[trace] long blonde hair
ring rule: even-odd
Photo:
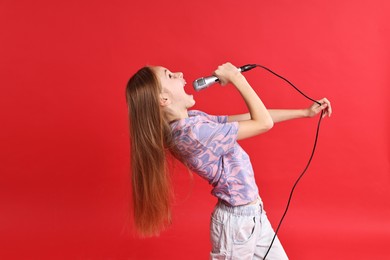
[[[167,162],[167,157],[172,146],[170,126],[160,106],[160,100],[161,86],[152,68],[148,67],[144,67],[131,77],[126,88],[126,100],[128,107],[130,133],[132,185],[132,192],[134,223],[138,234],[142,236],[153,236],[157,235],[171,223],[171,206],[173,195]]]

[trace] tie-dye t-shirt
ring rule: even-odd
[[[188,166],[191,170],[205,179],[213,186],[212,193],[215,196],[233,206],[243,205],[253,201],[258,197],[258,188],[255,182],[253,169],[248,155],[237,142],[238,122],[227,122],[227,116],[213,116],[197,110],[188,111],[189,117],[171,123],[174,142],[181,156],[183,163]]]

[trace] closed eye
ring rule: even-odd
[[[165,74],[167,75],[170,80],[173,76],[170,72],[167,71],[169,70],[165,70]]]

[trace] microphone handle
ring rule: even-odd
[[[220,81],[219,80],[216,76],[208,76],[210,77],[200,78],[198,79],[193,82],[193,86],[196,91],[199,91],[208,87]],[[254,64],[248,64],[238,68],[238,69],[240,72],[244,72],[252,69],[256,67],[258,65]]]

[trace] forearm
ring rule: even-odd
[[[226,63],[218,67],[219,68],[213,73],[219,78],[221,86],[223,86],[229,83],[233,84],[239,92],[244,100],[249,111],[249,116],[248,120],[241,121],[237,120],[239,125],[237,136],[237,140],[239,140],[254,136],[263,133],[267,131],[273,127],[273,122],[271,117],[267,109],[257,94],[252,88],[243,75],[239,71],[237,68],[230,63]],[[232,118],[228,118],[229,122]]]
[[[268,109],[268,111],[271,116],[274,123],[276,123],[294,119],[309,117],[309,113],[307,109]]]
[[[307,113],[306,109],[298,109],[294,110],[290,109],[268,109],[268,112],[271,117],[273,122],[276,123],[293,119],[301,118],[309,116],[307,114]],[[228,120],[229,122],[240,121],[250,120],[252,118],[251,117],[250,113],[246,113],[244,114],[240,114],[228,116]]]
[[[314,102],[309,108],[303,109],[268,109],[268,112],[272,119],[273,123],[281,122],[293,119],[304,118],[309,117],[309,118],[313,117],[322,112],[322,117],[328,116],[330,117],[332,113],[331,103],[325,98],[317,101],[322,104],[321,106]],[[252,116],[248,113],[243,114],[233,115],[228,117],[228,122],[239,121],[237,122],[243,121],[250,120]]]
[[[236,77],[232,83],[236,86],[237,90],[239,91],[245,102],[247,106],[249,111],[248,116],[248,120],[252,120],[257,122],[262,125],[267,129],[273,125],[272,118],[269,112],[257,94],[252,88],[244,77],[241,75]]]

